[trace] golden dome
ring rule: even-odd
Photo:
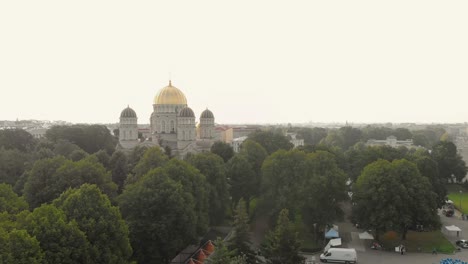
[[[165,104],[186,105],[187,105],[187,101],[185,96],[182,91],[181,91],[177,88],[173,86],[172,87],[171,81],[169,81],[169,85],[160,90],[154,99],[154,104],[158,105]]]

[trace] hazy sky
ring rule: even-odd
[[[42,119],[78,122],[117,122],[121,111],[128,103],[137,113],[140,123],[148,123],[154,97],[161,88],[167,85],[170,74],[173,84],[184,92],[191,107],[198,117],[206,107],[212,110],[218,123],[346,122],[468,122],[468,1],[347,1],[199,1],[35,1],[0,1],[0,119]]]

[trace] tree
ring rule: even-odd
[[[119,192],[121,191],[123,187],[128,174],[128,163],[127,156],[121,151],[115,151],[112,155],[109,162],[109,169],[110,167],[113,182],[117,184]]]
[[[188,158],[187,162],[199,170],[206,178],[207,183],[209,187],[208,190],[208,199],[209,221],[211,225],[217,225],[222,223],[224,219],[226,209],[229,203],[228,190],[228,186],[226,176],[226,170],[224,162],[221,157],[212,153],[199,153],[201,154],[192,155]]]
[[[83,159],[87,157],[89,155],[83,150],[79,149],[77,150],[73,150],[75,151],[71,152],[69,156],[70,160],[74,161],[78,161]]]
[[[316,127],[312,128],[305,127],[298,129],[297,133],[300,138],[304,139],[304,144],[307,145],[315,145],[319,144],[320,141],[326,137],[328,132],[325,128]]]
[[[44,254],[41,249],[39,243],[35,237],[31,237],[25,230],[17,230],[15,229],[9,232],[0,227],[0,263],[30,264],[39,264],[43,263]]]
[[[69,188],[76,188],[85,183],[95,184],[105,193],[112,198],[116,196],[117,187],[112,181],[110,173],[98,162],[91,158],[81,160],[77,162],[73,162],[62,157],[58,157],[51,159],[37,161],[34,165],[28,176],[25,186],[24,193],[26,199],[33,209],[44,203],[49,202],[60,196],[60,194]]]
[[[105,126],[101,125],[74,125],[70,126],[55,126],[51,128],[46,131],[46,136],[50,141],[56,142],[60,140],[65,140],[75,144],[87,152],[91,154],[99,151],[100,150],[104,150],[108,153],[112,153],[114,150],[117,142],[115,138],[111,134],[109,130]]]
[[[65,192],[57,199],[53,201],[53,205],[64,211],[68,219],[76,222],[80,230],[84,232],[90,244],[89,250],[91,262],[96,263],[128,263],[128,260],[132,254],[132,249],[130,245],[128,228],[120,213],[119,208],[112,206],[108,197],[100,191],[96,185],[84,184],[79,189],[70,189]]]
[[[267,263],[274,264],[295,264],[304,262],[304,257],[300,253],[301,242],[298,237],[298,233],[295,228],[293,223],[290,222],[288,216],[289,212],[287,209],[283,209],[280,213],[278,219],[275,229],[267,234],[265,243],[262,247],[262,254],[266,257]]]
[[[57,140],[54,146],[53,152],[57,155],[60,155],[66,157],[70,157],[71,153],[78,150],[82,150],[79,146],[75,144],[70,142],[67,140],[60,139],[58,140]]]
[[[216,141],[211,147],[210,151],[215,154],[219,156],[226,162],[229,160],[234,156],[234,152],[232,147],[228,144],[220,141]]]
[[[349,126],[345,126],[333,131],[329,131],[329,133],[325,139],[320,142],[328,145],[335,146],[339,147],[345,151],[358,142],[362,140],[363,135],[361,130]]]
[[[133,148],[128,157],[128,171],[131,172],[133,171],[135,167],[138,163],[143,157],[145,153],[148,149],[148,147],[144,146],[137,145],[137,146]]]
[[[65,213],[52,205],[43,205],[35,210],[27,216],[23,227],[27,230],[29,234],[37,239],[43,252],[45,253],[44,262],[52,264],[57,263],[71,264],[90,263],[89,249],[90,245],[86,237],[85,233],[81,231],[75,221],[67,221]]]
[[[354,183],[358,177],[361,173],[364,167],[371,163],[380,159],[384,159],[390,161],[397,159],[401,159],[406,158],[407,148],[399,149],[388,146],[367,146],[362,143],[356,144],[345,152],[345,155],[348,167],[347,170],[350,178]]]
[[[235,251],[230,251],[223,240],[218,238],[214,243],[216,247],[216,250],[214,254],[208,259],[206,261],[207,264],[247,264],[245,257],[241,256],[236,256]]]
[[[159,147],[153,147],[146,150],[143,156],[139,161],[133,170],[134,174],[135,177],[128,183],[132,183],[135,182],[145,174],[149,172],[151,170],[158,167],[162,166],[168,161],[168,157],[163,153]]]
[[[161,169],[175,181],[181,183],[184,191],[191,194],[193,196],[195,204],[195,209],[197,213],[196,226],[197,224],[197,234],[202,235],[206,233],[209,224],[208,211],[208,194],[207,190],[209,186],[206,181],[206,177],[200,173],[197,169],[185,162],[177,159],[172,159],[167,163]]]
[[[386,231],[393,230],[402,232],[402,239],[405,239],[408,228],[416,224],[420,224],[431,227],[436,228],[440,227],[440,222],[437,212],[436,194],[432,192],[431,185],[426,177],[421,176],[415,164],[403,159],[391,162],[384,160],[379,160],[368,165],[364,169],[355,186],[353,197],[353,201],[355,205],[353,209],[353,218],[364,228],[371,228],[375,229],[377,235]]]
[[[140,181],[127,186],[119,198],[119,206],[125,219],[129,226],[131,239],[134,250],[135,259],[140,263],[169,263],[174,256],[187,245],[194,242],[197,236],[197,218],[195,208],[195,203],[192,194],[184,190],[181,182],[173,180],[167,172],[161,168],[152,170],[142,177]]]
[[[252,169],[250,164],[245,157],[239,155],[235,155],[226,165],[227,172],[227,176],[229,181],[230,187],[230,193],[232,197],[232,202],[234,207],[240,199],[244,199],[247,204],[247,212],[249,212],[249,207],[250,199],[254,196],[257,191],[257,181],[254,170]]]
[[[443,178],[447,180],[451,180],[453,175],[457,181],[461,181],[465,176],[467,172],[467,168],[465,162],[462,158],[457,152],[457,149],[454,143],[447,141],[441,141],[433,147],[431,154],[433,158],[437,163],[439,170],[439,175]]]
[[[394,136],[399,140],[405,140],[413,138],[413,136],[411,132],[406,128],[396,128],[394,132]]]
[[[233,227],[233,234],[229,242],[229,250],[235,250],[236,254],[245,256],[247,264],[256,263],[256,257],[251,245],[248,220],[248,215],[246,211],[245,203],[242,198],[238,203],[235,211],[235,215]]]
[[[52,187],[56,184],[54,176],[58,168],[62,166],[66,161],[65,157],[59,156],[49,159],[39,160],[35,162],[31,170],[26,172],[27,178],[24,188],[23,193],[27,202],[29,203],[32,208],[36,208],[43,203],[51,201],[55,198],[58,197],[63,190],[53,190]]]
[[[288,150],[293,148],[293,144],[289,142],[288,138],[282,134],[281,134],[277,132],[276,133],[271,131],[255,131],[257,132],[251,133],[248,137],[249,139],[254,141],[260,144],[268,153],[269,154],[271,154],[275,152],[280,149]]]
[[[5,129],[0,131],[0,148],[9,149],[16,149],[22,152],[27,152],[33,150],[37,142],[31,134],[26,131],[22,129]]]
[[[110,158],[111,158],[107,152],[103,150],[101,150],[97,152],[92,155],[95,155],[100,163],[107,169],[109,169]]]
[[[16,214],[24,210],[28,210],[28,205],[26,201],[25,201],[23,197],[18,197],[18,196],[13,190],[11,186],[7,184],[0,184],[0,212],[6,212],[10,214]]]
[[[24,172],[25,171],[27,162],[30,160],[30,155],[26,153],[22,152],[17,149],[6,149],[0,148],[0,183],[6,183],[14,186]]]
[[[436,200],[439,208],[445,203],[445,199],[447,194],[447,192],[444,179],[439,175],[439,170],[437,164],[437,162],[432,159],[429,153],[425,152],[427,153],[417,154],[413,155],[412,161],[416,164],[421,175],[427,178],[431,184],[432,190],[437,196]]]
[[[345,174],[337,165],[334,155],[328,152],[322,151],[318,151],[307,155],[307,175],[302,183],[302,187],[297,190],[302,196],[302,201],[297,203],[302,206],[300,211],[307,226],[312,226],[314,223],[319,229],[332,222],[343,218],[343,212],[340,206],[341,202],[347,199],[346,188],[346,182],[347,178]]]
[[[261,192],[262,190],[261,201],[262,206],[267,211],[276,219],[276,215],[284,208],[288,208],[292,212],[298,211],[301,207],[300,201],[305,200],[302,196],[303,185],[307,174],[307,154],[296,149],[288,151],[282,150],[276,152],[268,157],[264,162],[262,169],[262,183]]]
[[[263,164],[264,161],[268,155],[267,151],[258,143],[254,141],[250,140],[247,140],[242,143],[240,151],[240,155],[243,155],[247,160],[250,163],[251,167],[257,175],[258,180],[260,180],[261,176],[261,168]]]

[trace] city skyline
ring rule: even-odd
[[[188,103],[197,115],[207,108],[214,112],[217,123],[245,124],[266,123],[348,122],[353,123],[462,123],[468,121],[466,102],[468,83],[468,37],[466,33],[468,3],[462,0],[446,3],[434,1],[393,1],[389,3],[378,3],[374,1],[332,2],[316,2],[300,1],[293,4],[273,3],[267,1],[224,3],[212,1],[154,3],[150,1],[135,3],[104,1],[84,1],[72,3],[58,1],[34,2],[0,2],[0,63],[2,99],[0,105],[0,120],[32,119],[45,120],[61,120],[77,123],[116,123],[122,110],[129,105],[137,112],[139,124],[149,123],[153,100],[159,90],[167,85],[169,80],[187,96]]]

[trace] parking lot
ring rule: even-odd
[[[452,258],[468,261],[468,249],[462,249],[450,255],[442,254],[433,255],[429,253],[408,252],[404,255],[394,252],[383,251],[370,249],[367,245],[367,243],[360,240],[357,234],[362,231],[357,229],[349,223],[338,223],[340,230],[340,234],[344,239],[344,247],[355,248],[358,253],[358,263],[371,264],[393,264],[397,263],[402,264],[406,263],[417,264],[439,264],[441,259]],[[468,239],[468,220],[461,220],[461,214],[455,211],[455,215],[451,217],[447,217],[441,214],[441,219],[443,226],[452,225],[458,226],[462,231],[457,238],[456,233],[450,233],[444,232],[448,240],[455,244],[455,241],[461,239]],[[319,253],[305,256],[308,258],[308,263],[316,263],[320,263],[319,257]]]

